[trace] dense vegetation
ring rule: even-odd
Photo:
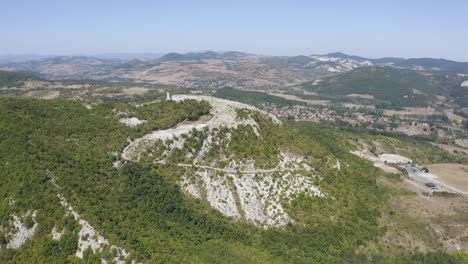
[[[323,78],[321,82],[315,85],[312,82],[303,84],[303,87],[309,90],[325,96],[356,94],[371,95],[381,104],[390,107],[415,106],[426,106],[432,98],[425,94],[418,94],[414,93],[413,88],[422,91],[426,91],[434,86],[427,77],[415,71],[391,68],[387,67],[369,67],[355,70],[327,78]]]
[[[421,72],[413,70],[387,67],[369,67],[365,68],[361,68],[333,76],[321,79],[320,83],[308,82],[302,84],[302,87],[318,94],[314,96],[308,95],[311,99],[323,99],[335,101],[343,101],[365,104],[374,104],[378,107],[385,108],[415,107],[432,105],[437,100],[436,97],[438,95],[450,98],[461,107],[468,105],[468,99],[465,87],[461,87],[461,83],[466,80],[462,75],[444,72]],[[361,98],[345,96],[350,94],[358,94],[371,95],[375,98]]]
[[[410,67],[424,67],[429,68],[438,69],[449,72],[468,73],[468,62],[459,62],[442,59],[424,58],[414,58],[412,59],[408,59],[400,62],[397,66]]]
[[[229,100],[233,100],[253,105],[260,106],[265,105],[269,105],[273,104],[277,106],[283,106],[295,104],[302,104],[299,102],[285,99],[281,97],[276,96],[261,92],[253,91],[245,91],[236,89],[229,87],[225,87],[216,91],[215,96]]]
[[[457,263],[457,259],[444,253],[398,257],[370,256],[355,253],[356,249],[377,238],[383,232],[378,225],[379,211],[389,194],[376,184],[376,178],[382,173],[369,163],[349,153],[349,146],[341,131],[309,123],[286,123],[280,128],[260,116],[255,116],[265,134],[261,141],[242,132],[233,135],[237,142],[230,150],[233,154],[262,159],[276,155],[272,148],[277,146],[314,159],[314,166],[322,179],[316,182],[329,198],[298,197],[286,209],[297,222],[284,228],[262,229],[224,217],[204,202],[185,196],[175,181],[184,171],[171,163],[158,165],[151,162],[128,163],[118,169],[111,166],[117,155],[126,146],[128,137],[137,137],[152,130],[170,127],[183,120],[195,120],[208,111],[208,104],[188,100],[181,103],[163,101],[138,107],[127,104],[109,103],[98,104],[87,110],[81,102],[58,100],[47,101],[24,99],[0,99],[0,209],[0,226],[7,227],[12,214],[37,210],[38,229],[33,237],[17,250],[0,247],[0,263],[81,263],[75,256],[79,226],[61,206],[47,171],[54,175],[62,193],[78,212],[112,243],[128,249],[137,260],[146,263],[362,263],[370,262],[395,263],[437,263],[446,262]],[[149,121],[140,127],[129,128],[117,121],[122,115],[138,117]],[[64,236],[58,241],[52,239],[50,233],[54,226],[66,228]],[[100,255],[88,250],[82,263],[100,263]],[[332,169],[331,165],[337,158],[345,165],[341,170]],[[1,229],[0,236],[9,240],[8,234]],[[16,203],[9,203],[12,198]]]
[[[21,82],[29,80],[39,80],[39,78],[29,74],[17,72],[13,72],[5,71],[0,70],[0,87],[10,87],[19,86]]]

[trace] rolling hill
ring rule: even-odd
[[[449,75],[445,74],[428,74],[413,70],[388,67],[368,67],[357,69],[341,74],[302,84],[302,88],[329,98],[357,95],[370,100],[374,100],[382,106],[393,107],[423,107],[427,106],[434,101],[437,95],[448,96],[459,88],[463,78],[456,74]]]
[[[375,241],[384,231],[379,225],[381,210],[390,193],[376,183],[383,173],[368,162],[350,153],[350,147],[341,131],[310,123],[283,122],[267,113],[245,104],[206,96],[176,95],[169,101],[164,100],[141,105],[104,103],[87,106],[78,101],[17,99],[9,98],[0,99],[0,165],[2,184],[0,188],[0,261],[24,263],[36,262],[99,263],[103,261],[118,263],[132,262],[145,263],[306,263],[315,262],[338,263],[423,263],[432,258],[457,263],[457,259],[445,253],[431,253],[427,255],[373,255],[356,253],[357,249]]]
[[[468,63],[437,59],[412,59],[390,58],[371,59],[337,52],[323,55],[277,56],[256,55],[233,51],[225,52],[205,51],[207,52],[175,53],[169,53],[159,57],[141,55],[135,54],[136,58],[122,59],[110,56],[114,59],[79,56],[69,56],[49,57],[38,60],[4,62],[0,69],[12,71],[30,72],[47,79],[87,79],[113,81],[147,82],[199,88],[221,88],[225,86],[231,86],[237,88],[249,88],[253,87],[268,88],[279,88],[293,85],[323,77],[344,73],[355,69],[372,66],[385,66],[417,70],[423,72],[439,72],[468,73]],[[127,54],[124,58],[131,56]]]
[[[40,78],[30,74],[17,72],[1,71],[0,72],[0,87],[9,87],[20,86],[22,82],[30,80],[40,80]]]

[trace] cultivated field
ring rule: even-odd
[[[454,110],[452,109],[447,109],[444,111],[448,118],[453,121],[457,121],[461,122],[464,118],[460,116],[453,113]]]
[[[386,110],[385,109],[384,114],[389,116],[398,115],[410,115],[414,114],[419,115],[423,115],[440,114],[435,109],[431,108],[413,107],[415,108],[404,108],[406,109],[401,111],[393,110]]]

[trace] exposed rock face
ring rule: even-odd
[[[304,176],[298,171],[311,171],[307,167],[290,161],[285,162],[285,158],[283,157],[278,167],[269,170],[252,168],[249,170],[244,170],[198,167],[195,171],[188,171],[180,183],[185,192],[199,199],[206,198],[210,205],[217,209],[224,214],[239,219],[244,219],[258,226],[268,227],[285,225],[293,220],[285,211],[283,207],[283,203],[287,203],[298,194],[302,193],[312,196],[323,196],[318,187],[312,183],[312,178]],[[290,165],[298,166],[296,168],[285,168]],[[201,196],[206,192],[206,197]]]
[[[209,102],[212,107],[211,113],[214,117],[208,122],[209,128],[216,128],[222,126],[230,128],[237,128],[238,125],[246,125],[250,124],[258,127],[258,124],[252,119],[239,119],[236,112],[236,109],[245,109],[250,110],[257,111],[261,113],[270,117],[275,124],[281,124],[281,121],[275,116],[252,106],[238,102],[207,96],[185,95],[173,95],[172,99],[176,101],[181,101],[185,100],[190,99],[201,101],[205,101]]]
[[[259,140],[262,136],[260,126],[250,114],[243,114],[239,117],[239,111],[250,111],[259,113],[269,119],[274,124],[280,126],[281,122],[275,116],[260,110],[252,106],[227,100],[205,96],[181,95],[173,95],[172,100],[179,101],[189,99],[208,101],[212,107],[210,111],[211,119],[207,121],[200,121],[189,124],[182,124],[170,129],[155,131],[131,142],[124,150],[121,156],[126,161],[139,161],[144,155],[152,157],[155,162],[164,163],[174,149],[184,150],[192,164],[176,164],[186,168],[186,174],[180,179],[179,184],[187,194],[199,199],[206,199],[210,205],[229,217],[249,222],[258,226],[267,227],[282,226],[293,221],[283,207],[284,203],[288,203],[297,195],[301,193],[311,196],[323,196],[318,187],[313,184],[314,173],[305,158],[283,151],[278,157],[279,162],[275,167],[264,169],[256,168],[254,160],[236,160],[231,157],[218,157],[218,161],[228,162],[227,166],[218,167],[217,162],[213,160],[207,164],[204,160],[206,154],[213,148],[217,149],[229,146],[231,139],[231,133],[227,132],[220,137],[220,129],[237,129],[241,126],[250,128]],[[193,136],[194,131],[204,131],[201,147],[193,152],[184,148],[184,142]],[[146,150],[153,149],[158,144],[158,155],[154,155]]]
[[[83,258],[83,254],[85,250],[89,247],[94,252],[101,252],[105,246],[110,246],[111,253],[114,252],[113,257],[114,255],[113,261],[118,264],[125,264],[130,257],[130,253],[124,249],[110,244],[108,240],[104,237],[99,234],[89,223],[81,218],[81,217],[58,191],[57,196],[59,197],[61,205],[67,210],[67,214],[71,214],[81,227],[81,228],[78,234],[79,235],[78,242],[78,248],[75,254],[78,258]],[[55,178],[51,172],[47,171],[47,172],[52,179],[52,183],[59,191],[60,187],[55,183]],[[54,235],[56,231],[54,226],[53,233],[53,239],[60,239],[61,235],[56,234]],[[102,262],[107,264],[107,261],[103,259]]]
[[[212,206],[227,216],[237,219],[241,219],[241,213],[236,204],[236,199],[235,194],[232,190],[230,183],[231,179],[231,175],[220,176],[210,172],[209,170],[198,170],[191,175],[195,177],[195,183],[191,184],[189,178],[184,178],[181,183],[187,193],[199,199],[203,199],[202,192],[206,193],[206,198]]]
[[[206,96],[182,95],[173,95],[171,100],[180,101],[191,99],[201,101],[203,100],[209,102],[212,107],[210,111],[212,118],[207,121],[201,121],[190,124],[182,124],[170,129],[154,131],[142,137],[131,142],[124,150],[122,154],[122,159],[137,161],[140,159],[141,149],[152,144],[154,142],[158,140],[175,140],[176,143],[171,146],[173,148],[175,147],[182,148],[184,139],[178,137],[182,135],[187,134],[192,130],[201,130],[206,127],[211,130],[216,128],[217,129],[221,127],[232,128],[236,129],[239,125],[245,125],[252,126],[254,133],[258,136],[260,136],[259,127],[255,120],[251,118],[239,119],[236,110],[241,109],[256,111],[258,111],[265,115],[269,116],[275,124],[281,124],[281,122],[276,116],[260,110],[252,106],[237,102]],[[205,144],[205,148],[209,147],[209,143],[208,140]]]
[[[118,121],[130,127],[135,127],[146,122],[145,120],[141,120],[135,117],[125,117],[127,118],[122,118]]]
[[[172,143],[171,149],[176,147],[181,148],[183,145],[183,139],[178,137],[184,134],[187,134],[193,129],[199,130],[207,126],[204,124],[189,124],[187,125],[179,125],[173,128],[165,130],[160,130],[154,131],[146,135],[131,142],[124,150],[122,154],[122,158],[126,160],[132,160],[136,161],[140,160],[141,155],[140,150],[145,147],[150,146],[152,142],[159,140],[166,140],[175,139],[173,145]]]
[[[36,221],[36,217],[37,211],[32,212],[32,218],[34,225],[29,228],[23,223],[25,218],[31,215],[30,211],[27,211],[26,213],[19,216],[17,215],[12,215],[13,219],[14,220],[10,223],[15,227],[9,234],[11,237],[10,241],[7,246],[7,248],[17,249],[27,241],[27,239],[34,235],[36,229],[38,225]]]
[[[102,251],[103,247],[110,245],[109,241],[98,233],[88,222],[82,219],[79,214],[74,211],[72,207],[68,204],[62,196],[59,196],[61,200],[62,205],[72,214],[81,227],[81,228],[78,234],[79,236],[77,253],[76,251],[75,255],[80,258],[83,258],[83,253],[89,246],[93,252]],[[125,260],[121,260],[121,256],[123,259],[127,259],[130,254],[124,249],[111,244],[111,248],[116,248],[117,256],[112,260],[116,263],[120,264],[124,264],[127,262]]]
[[[64,231],[63,229],[61,232],[58,232],[55,226],[54,227],[52,230],[52,238],[55,240],[60,240],[62,235],[63,235]]]
[[[336,163],[337,164],[333,165],[333,169],[334,168],[338,170],[341,170],[341,164],[339,160],[337,158]]]
[[[241,175],[234,173],[219,174],[209,170],[199,169],[189,176],[186,175],[180,183],[186,193],[200,199],[203,198],[201,194],[206,192],[206,198],[210,205],[217,209],[224,214],[239,219],[244,219],[259,226],[269,227],[272,226],[282,226],[294,220],[285,212],[282,204],[285,202],[290,202],[295,195],[302,193],[313,196],[323,196],[318,187],[314,186],[310,179],[299,174],[295,174],[290,171],[260,172],[246,172],[240,171]]]

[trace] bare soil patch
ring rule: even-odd
[[[455,143],[461,147],[463,148],[467,148],[468,150],[468,139],[458,139],[454,141],[456,142]]]
[[[411,136],[414,135],[428,135],[431,133],[430,128],[430,127],[424,124],[418,123],[416,126],[407,124],[401,125],[395,130],[397,131]]]
[[[464,118],[460,116],[453,113],[454,110],[452,109],[447,109],[444,111],[447,116],[450,120],[457,121],[462,121]]]
[[[415,89],[413,89],[413,93],[416,94],[424,94],[421,90]]]
[[[467,156],[468,154],[468,150],[463,148],[458,147],[450,145],[444,144],[430,143],[433,145],[441,148],[449,152],[449,153],[461,156]]]
[[[445,250],[449,252],[456,251],[464,251],[468,250],[468,242],[466,239],[468,232],[467,223],[465,219],[468,208],[468,204],[466,198],[459,196],[455,196],[445,197],[430,195],[423,183],[411,178],[404,178],[400,181],[393,181],[383,177],[378,179],[378,183],[388,188],[392,189],[395,194],[390,198],[386,207],[380,220],[380,225],[387,230],[383,236],[379,238],[378,245],[370,243],[364,251],[373,252],[378,248],[380,253],[395,254],[418,251],[423,252],[439,250]],[[387,245],[381,249],[380,245]]]
[[[468,165],[457,164],[453,163],[447,163],[445,164],[432,164],[427,166],[432,174],[436,175],[440,181],[460,190],[468,193]]]
[[[375,109],[375,106],[373,105],[364,105],[360,104],[346,103],[341,104],[345,107],[350,108],[350,109],[355,108],[357,109],[362,108]]]
[[[349,94],[345,96],[350,97],[359,98],[366,99],[374,99],[374,96],[369,94]]]
[[[133,95],[141,95],[147,92],[149,89],[141,87],[134,87],[130,88],[124,89],[122,91],[124,94],[132,96]]]
[[[320,105],[327,105],[331,102],[328,100],[319,100],[307,99],[303,99],[297,96],[288,94],[276,93],[268,93],[271,95],[284,98],[288,100],[292,100],[309,103],[309,104]]]
[[[420,108],[405,108],[405,110],[386,110],[385,109],[384,114],[388,116],[399,115],[410,115],[415,114],[420,115],[424,115],[439,114],[439,112],[438,112],[433,108],[428,107],[426,108],[418,107]]]

